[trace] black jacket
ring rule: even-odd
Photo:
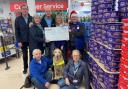
[[[29,23],[32,22],[32,18],[29,14],[28,21],[26,24],[24,17],[23,19],[23,16],[20,16],[15,19],[15,30],[16,38],[17,42],[28,42],[29,40]]]
[[[30,28],[29,33],[29,43],[30,51],[33,51],[35,49],[39,49],[43,51],[43,46],[44,40],[42,28],[41,30],[37,25],[34,25]]]
[[[45,27],[49,27],[48,26],[45,20],[45,16],[44,16],[41,21],[41,24],[44,30]],[[55,27],[55,20],[52,16],[52,20],[51,27]]]

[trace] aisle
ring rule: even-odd
[[[21,58],[17,59],[14,57],[8,60],[10,61],[8,62],[10,67],[12,67],[10,69],[6,71],[4,70],[5,68],[5,63],[4,62],[0,62],[0,89],[18,89],[23,85],[25,77],[27,76],[23,74],[22,71],[23,70],[22,59]],[[50,89],[59,89],[58,86],[54,85],[52,85]],[[25,88],[28,89],[34,89],[32,88]],[[23,89],[25,89],[24,87]],[[83,89],[82,87],[81,89]]]
[[[22,70],[23,69],[22,62],[21,58],[17,59],[14,57],[8,60],[10,61],[8,62],[10,67],[12,67],[10,69],[5,71],[4,68],[5,70],[5,63],[1,62],[0,65],[0,89],[19,89],[20,87],[20,85],[21,87],[24,81],[24,79],[26,75],[23,75]]]
[[[22,63],[22,59],[21,58],[17,59],[14,57],[8,60],[10,61],[8,62],[10,67],[12,67],[10,69],[6,71],[4,70],[5,66],[5,63],[4,62],[0,62],[0,89],[19,89],[22,85],[24,82],[24,78],[25,80],[26,74],[25,76],[22,72],[23,67]],[[57,89],[59,88],[55,85],[50,86],[53,88],[51,89]],[[26,88],[29,89],[34,89],[32,88]],[[23,89],[25,89],[24,87]]]

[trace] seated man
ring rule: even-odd
[[[51,71],[48,71],[50,65],[52,65],[52,60],[45,58],[47,57],[42,56],[41,51],[42,50],[36,49],[33,51],[33,58],[30,64],[30,74],[32,83],[38,88],[36,89],[48,89],[50,84],[49,82],[50,82],[52,78],[52,74],[53,75]]]
[[[64,71],[64,79],[62,79],[58,81],[58,85],[60,85],[60,88],[63,89],[79,89],[77,88],[81,87],[82,81],[84,76],[85,83],[84,81],[85,85],[84,83],[85,87],[85,89],[89,89],[89,80],[87,67],[86,63],[81,60],[80,59],[80,52],[77,50],[73,50],[72,55],[72,59],[70,60],[69,61],[67,65],[65,66]]]

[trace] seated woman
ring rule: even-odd
[[[77,50],[73,50],[72,55],[72,60],[69,60],[68,64],[65,66],[64,71],[64,79],[62,79],[58,81],[58,85],[60,85],[60,89],[77,89],[81,86],[83,78],[84,76],[85,83],[84,81],[85,85],[85,89],[89,89],[89,80],[87,67],[86,63],[81,60],[80,59],[80,52]]]
[[[45,58],[47,57],[42,56],[41,52],[42,51],[38,49],[34,49],[33,54],[33,58],[31,62],[30,63],[30,75],[32,83],[38,88],[36,89],[48,89],[50,84],[49,82],[52,80],[52,75],[53,75],[51,71],[48,71],[50,65],[52,65],[52,60]]]

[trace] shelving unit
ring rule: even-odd
[[[90,83],[92,89],[95,89],[92,83]]]
[[[96,65],[99,65],[102,70],[107,73],[112,74],[119,74],[119,72],[111,72],[105,69],[105,68],[104,64],[100,63],[97,58],[96,58],[89,52],[87,52],[92,59],[98,64]]]
[[[98,81],[97,76],[93,74],[92,74],[97,80],[104,89],[105,89],[105,86],[102,82]],[[91,71],[93,70],[89,69],[90,72],[93,72]],[[91,82],[90,84],[92,84]],[[93,87],[93,89],[94,89],[94,88]]]

